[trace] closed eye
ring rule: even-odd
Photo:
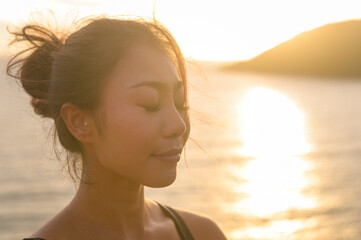
[[[155,112],[160,110],[161,108],[161,106],[159,105],[155,106],[143,106],[144,109],[148,112]],[[177,105],[176,108],[180,111],[187,111],[191,108],[190,107],[184,104],[182,105]]]
[[[160,105],[156,105],[158,106],[153,106],[147,107],[149,106],[143,106],[146,111],[149,112],[155,112],[160,110]]]

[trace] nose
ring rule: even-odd
[[[169,107],[169,111],[166,111],[164,119],[163,132],[163,136],[167,138],[175,138],[179,137],[183,135],[187,132],[187,125],[190,125],[185,123],[189,122],[186,120],[188,119],[186,111],[182,111],[178,110],[173,104]]]

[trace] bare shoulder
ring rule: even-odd
[[[37,239],[39,238],[47,240],[57,240],[57,239],[53,237],[56,236],[57,230],[54,226],[56,226],[50,222],[49,222],[45,224],[29,236],[29,238],[33,238]]]
[[[59,214],[55,216],[37,230],[32,234],[28,237],[33,238],[42,238],[48,240],[56,240],[67,239],[67,234],[71,232],[73,232],[73,227],[61,211]],[[64,231],[65,228],[68,231]]]
[[[47,240],[56,240],[58,239],[53,236],[59,235],[57,233],[57,229],[54,227],[55,225],[49,222],[48,222],[29,236],[31,238],[35,238],[35,239],[39,238]]]
[[[193,212],[177,208],[171,207],[176,210],[183,219],[188,227],[192,233],[195,239],[200,240],[204,239],[209,240],[222,240],[226,239],[226,238],[224,234],[218,225],[209,217],[208,216]]]

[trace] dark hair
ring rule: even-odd
[[[171,60],[184,84],[186,100],[188,105],[187,88],[187,79],[184,58],[177,43],[169,31],[155,19],[147,20],[142,18],[130,19],[111,18],[102,16],[83,20],[77,23],[77,29],[68,36],[63,32],[57,34],[48,28],[38,23],[26,25],[17,31],[8,31],[16,37],[10,44],[25,42],[31,45],[13,56],[7,64],[7,73],[20,81],[23,88],[31,97],[31,103],[36,114],[54,120],[55,128],[53,133],[54,141],[54,148],[56,153],[56,144],[57,137],[62,146],[67,150],[65,166],[73,180],[81,180],[79,173],[84,164],[80,142],[71,134],[61,116],[60,111],[63,104],[70,103],[93,114],[100,102],[102,90],[107,78],[121,59],[125,56],[130,46],[136,42],[150,44],[166,54]],[[96,125],[100,135],[102,130],[99,118]],[[187,134],[187,138],[189,133],[189,117],[187,112]]]

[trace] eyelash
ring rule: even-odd
[[[158,105],[154,107],[144,107],[147,112],[155,112],[160,110],[160,105]],[[190,107],[188,106],[184,106],[184,105],[180,107],[177,107],[177,109],[181,111],[185,111],[189,110]]]
[[[157,107],[144,107],[147,112],[155,112],[159,110],[160,110],[160,105],[155,106]]]

